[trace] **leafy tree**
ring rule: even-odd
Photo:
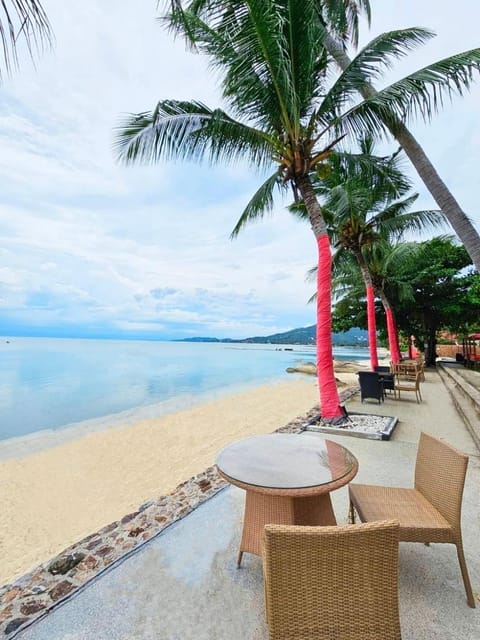
[[[467,268],[473,264],[465,248],[454,243],[452,239],[445,236],[420,243],[410,243],[408,252],[397,266],[395,277],[398,293],[398,284],[403,285],[403,290],[410,292],[408,296],[396,297],[395,308],[399,325],[407,335],[414,334],[420,344],[426,345],[426,364],[435,366],[435,354],[436,336],[439,330],[448,330],[454,332],[466,331],[471,324],[477,323],[480,312],[480,276],[473,270]],[[390,285],[390,297],[395,296],[394,288]]]
[[[46,14],[39,0],[5,0],[0,3],[0,31],[3,50],[3,71],[8,73],[18,65],[17,49],[19,41],[23,40],[32,56],[34,50],[51,44],[52,38],[51,28]],[[0,64],[0,76],[2,71],[2,64]]]
[[[340,139],[349,133],[357,134],[373,127],[377,132],[386,128],[381,114],[396,113],[399,118],[419,111],[427,120],[432,112],[432,97],[469,87],[471,77],[467,72],[458,78],[458,68],[473,70],[480,61],[480,51],[465,54],[460,61],[456,58],[394,84],[373,98],[352,106],[352,96],[368,81],[382,74],[393,60],[429,38],[429,32],[417,28],[380,35],[364,48],[343,73],[332,82],[327,76],[327,59],[324,45],[325,31],[314,0],[244,0],[222,14],[213,12],[204,20],[194,12],[184,11],[170,14],[169,25],[210,58],[211,65],[221,72],[223,97],[230,110],[212,109],[196,101],[161,100],[153,111],[130,116],[119,129],[117,144],[119,158],[126,162],[208,158],[213,163],[228,163],[247,159],[256,169],[274,169],[249,202],[233,231],[235,237],[245,224],[262,216],[272,209],[275,188],[283,191],[290,185],[296,199],[303,198],[319,251],[317,292],[317,360],[322,416],[334,420],[342,415],[333,369],[331,333],[331,257],[327,226],[311,180]]]

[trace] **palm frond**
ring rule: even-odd
[[[219,2],[192,2],[187,9],[174,6],[171,12],[165,19],[170,29],[181,35],[199,52],[207,55],[211,68],[221,70],[223,95],[232,112],[245,118],[252,118],[264,128],[272,128],[271,123],[283,123],[286,112],[285,106],[279,99],[278,88],[284,88],[281,78],[271,78],[269,68],[264,59],[264,49],[259,45],[258,38],[264,36],[265,28],[259,25],[260,37],[255,28],[257,24],[252,22],[252,18],[245,3],[238,4],[230,10],[231,4]],[[274,38],[269,55],[276,60],[279,77],[283,66],[276,52],[282,51]],[[267,23],[266,31],[278,28],[268,12],[260,16],[263,21]],[[224,11],[219,11],[223,3],[226,7]]]
[[[168,18],[170,28],[184,36],[195,45],[196,49],[207,54],[212,65],[222,68],[223,74],[223,94],[232,112],[255,120],[258,124],[288,131],[292,138],[298,136],[298,122],[311,112],[311,98],[321,91],[321,77],[325,74],[326,54],[317,32],[321,26],[317,18],[314,0],[306,0],[300,3],[296,0],[286,0],[281,3],[258,0],[246,0],[242,3],[214,0],[208,1],[189,2],[187,9],[174,8]]]
[[[161,159],[168,160],[176,159],[199,160],[207,159],[214,163],[224,162],[231,163],[241,159],[248,159],[256,168],[271,164],[272,142],[265,133],[234,120],[220,109],[212,110],[199,102],[190,101],[166,100],[158,103],[154,111],[131,115],[118,126],[115,145],[119,159],[127,164],[139,161],[154,163]]]
[[[376,222],[383,230],[387,235],[393,239],[397,239],[404,236],[408,232],[416,233],[433,230],[439,230],[444,229],[448,226],[448,222],[441,210],[422,210],[403,213],[403,203],[395,203],[378,215]],[[394,211],[396,204],[399,204],[397,212]],[[409,207],[409,204],[405,209]]]
[[[3,49],[3,66],[7,74],[11,72],[13,67],[18,65],[17,47],[20,40],[24,42],[32,59],[35,51],[40,51],[51,46],[53,39],[53,35],[50,23],[41,3],[39,0],[12,0],[8,3],[4,0],[0,1],[0,38]]]
[[[261,121],[277,129],[285,130],[292,139],[298,137],[300,118],[308,117],[311,111],[312,100],[321,90],[326,61],[326,55],[318,30],[321,26],[317,19],[313,0],[306,0],[300,3],[296,0],[286,0],[280,3],[261,0],[247,0],[241,4],[249,9],[240,20],[236,16],[234,29],[228,32],[228,38],[235,50],[228,63],[229,67],[224,84],[224,94],[236,112],[256,119],[260,113],[269,115]],[[222,34],[227,32],[224,22],[221,27]]]
[[[276,104],[282,128],[294,135],[292,124],[295,105],[290,104],[290,97],[294,94],[289,65],[287,36],[283,27],[284,16],[276,3],[265,3],[261,0],[247,0],[248,11],[238,30],[232,36],[232,40],[235,44],[235,57],[230,65],[230,72],[224,81],[224,96],[234,101],[236,108],[249,109],[252,114],[250,103],[257,115],[261,102],[256,99],[259,87],[268,87],[271,95],[268,105]],[[254,75],[255,83],[250,82]],[[275,38],[271,38],[273,33],[277,34]],[[261,100],[265,101],[263,92]]]
[[[415,47],[422,44],[432,37],[433,33],[425,29],[417,28],[407,29],[387,32],[380,35],[365,46],[350,63],[333,84],[318,112],[318,118],[323,122],[328,122],[334,112],[337,116],[357,95],[358,91],[364,90],[369,87],[369,83],[379,79],[387,69],[391,68],[394,60],[404,56]]]
[[[375,217],[376,222],[379,225],[390,220],[401,219],[416,201],[419,198],[418,193],[414,193],[406,198],[392,202],[388,202],[382,211],[378,212]]]
[[[363,14],[366,18],[369,26],[371,18],[370,0],[344,0],[340,2],[337,0],[318,0],[317,5],[319,13],[324,20],[328,29],[336,39],[345,44],[350,41],[356,48],[358,44],[358,25],[359,17]]]
[[[343,114],[339,120],[342,129],[354,135],[359,135],[366,130],[382,132],[395,126],[398,121],[404,122],[413,116],[419,116],[428,122],[443,104],[446,97],[450,99],[456,94],[461,95],[471,87],[474,79],[474,73],[480,71],[480,47],[450,57],[428,66],[392,84]]]
[[[318,193],[325,194],[333,187],[347,182],[356,186],[362,185],[369,185],[369,189],[377,193],[377,200],[400,197],[411,189],[412,183],[402,170],[402,164],[403,158],[399,157],[396,153],[386,157],[373,155],[374,147],[370,145],[363,148],[360,154],[338,151],[332,154],[329,159],[330,171],[326,172],[325,176],[317,181]]]
[[[272,211],[274,202],[273,193],[275,186],[279,189],[285,188],[282,183],[280,174],[276,171],[273,175],[269,176],[253,196],[245,208],[242,214],[236,224],[231,234],[231,239],[235,238],[244,227],[248,223],[261,218],[266,214]]]

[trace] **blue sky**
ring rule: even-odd
[[[0,237],[0,333],[4,335],[117,336],[173,338],[200,335],[235,338],[272,333],[315,323],[315,309],[305,303],[313,291],[304,274],[316,261],[316,245],[309,226],[290,217],[279,202],[273,215],[249,227],[233,243],[228,236],[248,199],[261,181],[247,166],[213,168],[183,163],[127,167],[117,165],[112,148],[115,126],[124,114],[152,109],[160,98],[196,98],[212,106],[220,104],[216,84],[202,59],[187,52],[157,22],[156,0],[91,0],[81,3],[43,0],[55,33],[55,48],[37,59],[35,67],[24,57],[20,71],[0,85]],[[444,0],[372,0],[373,20],[370,33],[363,27],[362,43],[386,29],[425,25],[438,33],[438,37],[397,66],[388,78],[388,82],[443,57],[480,45],[478,30],[480,10],[477,0],[458,0],[453,7]],[[471,93],[448,104],[429,126],[418,123],[411,127],[466,212],[478,227],[478,167],[480,160],[480,78]],[[422,208],[435,205],[412,171]]]

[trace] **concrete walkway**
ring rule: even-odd
[[[264,640],[268,637],[264,616],[263,586],[261,559],[246,553],[241,570],[235,567],[242,520],[244,493],[237,488],[229,487],[170,528],[47,616],[16,636],[22,640]],[[348,410],[399,416],[399,422],[389,443],[344,436],[331,437],[350,449],[358,457],[360,468],[356,481],[411,486],[419,432],[423,430],[443,438],[471,456],[463,503],[463,528],[465,551],[474,593],[480,593],[480,456],[437,373],[428,371],[426,381],[422,386],[423,404],[416,404],[414,394],[408,394],[400,401],[389,398],[380,406],[372,402],[360,403],[355,397],[348,405]],[[402,543],[400,547],[400,568],[399,591],[403,640],[478,640],[480,636],[480,598],[477,609],[468,608],[454,546],[442,544],[429,546]],[[347,515],[347,490],[343,488],[331,494],[338,521],[345,522]]]

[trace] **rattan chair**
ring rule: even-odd
[[[266,610],[270,640],[397,640],[401,638],[398,604],[398,521],[387,521],[358,525],[328,526],[320,527],[277,525],[266,525],[264,532],[264,569]]]
[[[370,398],[377,399],[379,404],[384,400],[384,393],[382,380],[377,372],[367,371],[359,371],[357,375],[358,375],[361,397],[362,404],[365,398]]]
[[[390,391],[394,391],[394,375],[391,370],[390,366],[383,366],[379,365],[374,367],[374,372],[378,373],[383,385],[383,390],[385,391],[389,390]]]
[[[468,461],[468,457],[447,444],[425,433],[421,433],[416,460],[414,488],[399,488],[369,485],[349,484],[350,506],[350,520],[354,523],[354,509],[362,522],[367,522],[396,517],[400,523],[400,541],[430,543],[455,543],[469,607],[476,607],[464,555],[461,528],[461,504]]]

